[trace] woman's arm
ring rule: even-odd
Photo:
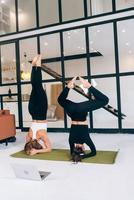
[[[74,88],[74,83],[76,79],[76,77],[75,77],[70,81],[68,82],[67,87],[65,87],[63,91],[61,93],[58,98],[58,102],[64,109],[66,106],[66,99],[68,95],[70,89]]]
[[[66,99],[68,95],[69,91],[69,88],[67,87],[65,87],[61,93],[58,98],[58,102],[64,109],[66,106]]]

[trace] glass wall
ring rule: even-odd
[[[101,91],[109,97],[109,105],[118,110],[121,108],[122,113],[126,114],[126,117],[122,120],[117,116],[107,111],[103,108],[92,112],[92,118],[87,118],[89,125],[95,129],[114,129],[119,130],[120,126],[124,129],[134,128],[132,120],[133,107],[127,109],[125,102],[129,102],[131,106],[131,99],[129,93],[132,94],[132,89],[130,85],[132,85],[134,72],[133,67],[134,60],[133,37],[133,28],[134,21],[131,16],[130,19],[120,20],[115,23],[115,20],[105,23],[95,24],[83,27],[62,30],[39,35],[39,40],[35,37],[32,36],[27,38],[18,39],[16,43],[3,44],[0,46],[1,52],[1,74],[0,74],[2,89],[0,90],[2,98],[4,98],[4,103],[7,103],[9,88],[15,96],[22,97],[22,111],[23,127],[29,127],[32,119],[28,111],[28,104],[31,91],[30,76],[32,65],[29,63],[37,53],[42,53],[42,64],[46,65],[49,69],[49,71],[42,70],[42,75],[43,79],[42,83],[47,93],[49,106],[47,115],[48,123],[48,127],[53,129],[58,128],[69,128],[71,124],[70,118],[66,116],[62,108],[58,104],[57,99],[66,81],[70,80],[73,76],[81,76],[91,81],[95,80],[97,84],[95,87]],[[68,98],[69,98],[73,101],[86,101],[85,97],[72,90],[70,90]],[[19,47],[20,56],[19,57],[20,63],[17,62],[18,71],[20,67],[21,80],[16,79],[16,47]],[[55,78],[51,73],[54,72],[60,75],[60,80]],[[11,66],[15,68],[13,74]],[[76,84],[81,84],[77,79]],[[14,99],[18,104],[18,98]],[[119,62],[119,73],[118,70],[118,60]],[[123,88],[126,83],[126,90]],[[19,106],[21,106],[21,102],[19,100]],[[7,68],[9,73],[7,75]],[[14,80],[12,78],[14,74]],[[17,81],[20,81],[18,85]],[[89,39],[87,44],[88,37]]]

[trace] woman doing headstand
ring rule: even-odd
[[[80,156],[82,159],[85,158],[93,156],[97,155],[96,154],[96,150],[95,146],[92,141],[89,135],[88,130],[88,124],[86,119],[88,112],[98,109],[104,106],[108,103],[109,100],[107,96],[106,96],[95,88],[88,82],[82,78],[80,76],[79,78],[83,86],[84,90],[88,90],[89,93],[92,93],[95,98],[94,99],[94,100],[91,99],[83,102],[77,103],[71,101],[67,99],[68,94],[70,89],[74,88],[74,83],[76,79],[76,77],[71,80],[61,93],[58,99],[59,104],[64,108],[67,114],[71,119],[72,120],[71,125],[71,127],[69,137],[70,152],[72,156],[72,160],[75,153],[74,151],[75,147],[75,143],[77,147],[82,149],[82,154]],[[83,145],[84,143],[88,145],[91,151],[91,152],[86,154],[84,153]]]
[[[39,153],[50,152],[51,150],[51,144],[49,139],[47,135],[47,122],[46,117],[48,106],[47,98],[46,93],[42,85],[41,63],[41,55],[39,55],[35,57],[32,62],[32,66],[31,79],[32,89],[29,102],[29,113],[31,114],[32,118],[32,124],[26,137],[26,143],[24,149],[26,153],[26,154],[33,155]],[[42,140],[42,144],[38,143]]]

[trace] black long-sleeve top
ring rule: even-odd
[[[67,99],[68,94],[69,92],[69,88],[67,87],[63,90],[58,98],[58,100],[59,104],[63,107],[70,118],[74,121],[85,121],[87,116],[87,113],[90,111],[92,111],[100,108],[106,105],[106,103],[107,105],[109,100],[107,96],[102,93],[92,86],[89,89],[89,93],[91,93],[93,94],[95,98],[94,100],[90,99],[86,101],[78,103],[73,102]]]

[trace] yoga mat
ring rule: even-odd
[[[43,160],[60,161],[70,161],[70,154],[69,150],[65,149],[53,149],[52,151],[48,153],[44,153],[38,154],[31,156],[25,154],[24,151],[20,151],[11,155],[12,157],[17,158],[35,159]],[[82,159],[82,162],[86,163],[90,163],[105,164],[112,164],[114,163],[118,152],[116,151],[97,151],[97,152],[96,156],[88,158]],[[86,152],[88,152],[87,150]]]

